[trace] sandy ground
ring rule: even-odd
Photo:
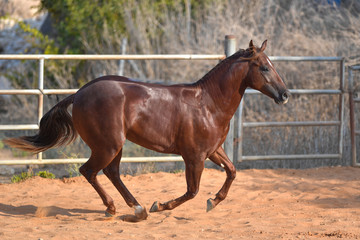
[[[53,180],[37,177],[22,183],[0,185],[0,239],[170,239],[335,239],[339,238],[350,239],[360,239],[360,169],[348,167],[336,167],[305,170],[247,170],[239,171],[226,200],[210,212],[206,213],[206,200],[219,190],[225,178],[225,173],[215,170],[205,170],[202,179],[200,191],[196,198],[171,211],[150,214],[147,220],[135,223],[122,220],[133,213],[132,209],[128,208],[119,194],[104,175],[98,176],[101,182],[116,202],[118,213],[114,218],[104,218],[105,208],[93,188],[81,177],[63,180]],[[182,195],[186,189],[184,173],[173,174],[160,172],[136,176],[121,176],[124,182],[141,203],[149,209],[155,200],[166,201]]]

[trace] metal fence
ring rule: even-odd
[[[339,117],[337,121],[320,121],[298,122],[243,122],[242,118],[243,100],[241,103],[234,119],[224,147],[231,160],[237,161],[250,160],[299,159],[342,158],[343,135],[344,121],[344,78],[345,62],[344,58],[338,57],[280,57],[274,56],[269,58],[273,61],[324,61],[339,62],[340,72],[339,81],[340,85],[338,89],[290,89],[291,94],[332,94],[339,95]],[[339,149],[337,154],[320,154],[298,155],[242,156],[242,132],[243,128],[254,127],[280,127],[308,126],[337,126],[339,133]],[[225,55],[0,55],[0,60],[39,60],[39,70],[38,89],[4,90],[0,90],[0,95],[38,95],[38,123],[30,124],[0,125],[0,130],[36,130],[43,114],[43,101],[44,95],[55,94],[74,94],[78,89],[44,89],[44,64],[46,60],[146,60],[218,60],[223,59]],[[67,159],[43,159],[41,152],[36,159],[6,160],[0,160],[0,165],[45,164],[55,164],[82,163],[87,161],[87,158]],[[159,162],[180,161],[183,159],[179,156],[166,156],[164,157],[123,157],[122,162],[150,162],[154,161]],[[230,45],[230,49],[225,49],[226,55],[229,55],[235,50],[234,45]],[[236,152],[234,152],[234,139],[238,139],[239,145]],[[252,90],[246,90],[246,94],[258,94],[259,92]],[[233,38],[229,38],[230,42],[235,42]],[[240,127],[234,128],[236,124]]]
[[[344,125],[344,104],[345,94],[344,90],[345,68],[345,59],[341,57],[302,57],[298,56],[288,57],[289,56],[279,57],[270,57],[270,59],[275,62],[285,61],[292,62],[306,61],[319,62],[338,62],[340,71],[339,78],[339,87],[336,89],[289,89],[290,93],[294,95],[317,95],[321,94],[330,95],[339,95],[339,115],[337,121],[305,121],[271,122],[243,122],[242,114],[244,101],[241,102],[235,120],[238,125],[238,131],[234,133],[236,139],[238,139],[239,145],[237,152],[234,152],[233,158],[239,161],[250,160],[281,160],[304,159],[332,159],[330,158],[342,159],[343,153]],[[320,126],[329,127],[334,126],[338,127],[339,136],[338,147],[338,153],[334,154],[309,154],[279,155],[245,156],[242,153],[242,135],[243,128],[276,127],[301,127],[307,127]],[[250,90],[246,90],[246,94],[259,94],[259,91]]]
[[[71,94],[76,93],[78,89],[44,89],[44,66],[45,60],[131,60],[208,60],[220,60],[225,58],[225,55],[200,55],[190,54],[186,55],[182,54],[172,55],[41,55],[24,55],[19,54],[15,55],[0,55],[0,60],[39,60],[39,68],[38,89],[0,90],[0,95],[38,95],[38,123],[30,124],[0,125],[0,130],[37,130],[41,119],[43,115],[43,101],[44,95],[59,94]],[[56,164],[79,163],[85,163],[89,158],[65,159],[43,159],[42,153],[39,153],[36,159],[6,160],[0,160],[0,165],[12,165],[35,164]],[[183,159],[179,156],[165,156],[163,157],[123,157],[121,162],[150,162],[155,161],[159,162],[180,161]]]

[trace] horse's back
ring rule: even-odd
[[[155,84],[150,84],[132,81],[126,78],[117,76],[107,76],[94,80],[86,85],[77,92],[74,99],[73,108],[73,116],[74,124],[86,143],[91,142],[100,135],[104,136],[102,140],[119,142],[126,138],[138,144],[151,149],[162,152],[172,152],[174,148],[173,144],[176,132],[176,125],[181,119],[179,104],[179,87],[171,87]]]

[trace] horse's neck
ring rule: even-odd
[[[245,77],[246,77],[247,67],[246,63],[238,63],[237,62],[238,66],[232,66],[234,60],[227,60],[226,62],[222,63],[206,75],[200,80],[203,91],[206,91],[212,99],[216,109],[216,112],[220,110],[223,114],[224,120],[230,120],[234,114],[239,105],[246,88],[244,81]]]

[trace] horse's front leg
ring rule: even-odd
[[[216,195],[215,199],[208,199],[207,204],[207,211],[209,211],[213,209],[217,205],[226,198],[228,192],[232,183],[236,176],[236,169],[232,162],[230,161],[222,147],[220,147],[208,158],[212,161],[219,166],[220,166],[225,169],[227,176],[227,177],[224,184],[217,194]]]
[[[200,181],[202,173],[204,169],[204,163],[205,159],[195,159],[193,160],[185,159],[184,158],[186,167],[185,170],[187,186],[187,192],[182,196],[164,203],[154,202],[150,210],[150,212],[157,212],[165,210],[170,210],[195,197],[197,194],[199,190]]]

